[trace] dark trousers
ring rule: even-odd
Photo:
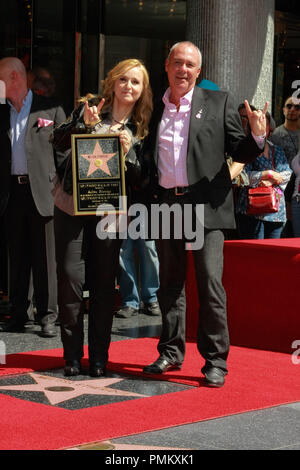
[[[99,362],[103,365],[107,364],[115,302],[115,280],[119,266],[119,254],[122,240],[99,239],[96,234],[96,226],[100,219],[94,216],[71,216],[55,207],[54,220],[55,232],[58,287],[58,300],[62,342],[63,342],[65,360],[79,360],[83,357],[84,329],[83,321],[84,317],[83,286],[88,287],[90,297],[89,308],[88,343],[89,347],[89,362]]]
[[[227,358],[229,350],[229,339],[226,308],[226,294],[222,283],[224,234],[221,230],[204,230],[204,243],[201,249],[192,251],[193,257],[200,305],[199,314],[199,325],[197,335],[197,346],[200,353],[208,365],[216,366],[227,372]],[[162,314],[162,331],[158,347],[159,353],[173,363],[182,363],[185,355],[185,321],[186,307],[185,286],[187,263],[187,252],[185,248],[186,239],[171,239],[160,239],[158,245],[158,251],[160,263],[160,287],[158,295]],[[183,205],[189,202],[187,195],[163,198],[162,202],[172,205],[176,202]]]
[[[5,220],[3,216],[0,216],[0,290],[5,294],[9,293],[8,292],[8,262],[7,247],[7,243],[5,231]]]
[[[42,217],[37,210],[31,193],[30,184],[18,184],[15,178],[12,178],[12,187],[8,206],[5,213],[9,259],[9,295],[12,311],[12,316],[18,323],[23,323],[28,319],[27,314],[29,298],[30,277],[32,273],[34,295],[38,316],[41,319],[49,313],[56,313],[56,291],[57,287],[54,252],[52,249],[52,260],[47,254],[47,242],[54,244],[53,217]]]

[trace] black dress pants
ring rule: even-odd
[[[202,248],[192,251],[193,255],[200,307],[199,312],[199,325],[197,335],[197,346],[200,353],[205,360],[206,365],[219,367],[227,373],[227,358],[229,350],[229,337],[227,324],[226,297],[225,291],[222,283],[224,234],[221,230],[208,230],[204,229],[204,243]],[[160,239],[157,245],[160,263],[160,288],[158,294],[162,315],[162,331],[158,347],[159,354],[166,358],[172,363],[182,364],[185,356],[185,321],[186,307],[185,286],[187,263],[187,253],[185,245],[187,240],[183,237],[179,239],[173,238],[171,229],[171,236],[167,239]],[[190,203],[188,195],[170,197],[170,193],[166,192],[162,197],[161,203],[165,203],[170,206],[176,203],[183,206]]]
[[[89,310],[88,338],[89,358],[90,362],[100,362],[103,366],[107,363],[115,303],[115,280],[119,266],[119,254],[122,240],[110,239],[100,240],[96,234],[96,228],[100,219],[95,216],[71,216],[55,207],[54,217],[58,286],[58,301],[62,343],[64,348],[64,357],[65,361],[79,360],[83,357],[84,333],[84,327],[83,323],[84,315],[83,288],[87,286],[90,295]]]
[[[54,241],[53,217],[42,217],[37,210],[31,191],[29,183],[19,185],[16,177],[12,177],[12,184],[9,202],[5,213],[9,259],[9,297],[12,307],[12,317],[16,322],[23,324],[28,320],[27,311],[29,303],[29,295],[30,277],[32,273],[34,295],[38,315],[40,320],[52,310],[55,314],[57,300],[52,298],[56,291],[55,255],[53,250],[53,261],[49,257],[47,251],[47,236],[51,236]]]
[[[3,216],[0,216],[0,292],[3,292],[6,296],[8,292],[8,264],[7,243],[5,229],[5,220]]]

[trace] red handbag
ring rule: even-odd
[[[278,192],[272,187],[259,187],[255,188],[248,188],[248,206],[247,215],[254,215],[278,212],[279,208],[279,200],[280,196]]]
[[[254,188],[248,188],[248,204],[247,215],[257,215],[261,214],[274,213],[278,212],[279,208],[280,193],[273,187],[258,187]],[[274,170],[274,147],[272,147],[272,166]]]

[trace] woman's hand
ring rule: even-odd
[[[125,155],[127,154],[132,144],[130,135],[129,134],[126,130],[122,130],[119,135],[120,139],[123,149]]]
[[[272,170],[269,170],[268,173],[268,179],[272,184],[273,185],[278,185],[282,183],[283,179],[280,173],[277,172]]]
[[[100,120],[100,119],[99,115],[105,101],[103,97],[97,106],[93,106],[89,107],[88,101],[85,102],[84,115],[84,122],[86,126],[91,127],[95,126]]]
[[[272,177],[271,182],[272,180],[273,184],[278,185],[282,183],[283,182],[283,178],[280,173],[279,173],[275,171],[271,171]]]
[[[259,187],[269,187],[273,186],[273,185],[270,180],[261,180],[260,184],[259,182]]]
[[[280,173],[277,172],[272,170],[264,170],[262,174],[261,182],[260,186],[268,186],[279,185],[283,182],[283,178]]]

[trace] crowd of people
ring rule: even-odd
[[[196,206],[204,205],[203,245],[192,251],[200,305],[197,347],[205,363],[202,370],[207,386],[222,387],[228,372],[227,361],[230,345],[227,321],[226,294],[222,283],[224,238],[234,232],[236,238],[278,238],[285,235],[300,236],[300,176],[299,131],[300,103],[291,96],[286,100],[283,108],[285,123],[277,129],[265,103],[263,110],[257,109],[246,100],[236,109],[230,92],[201,88],[196,85],[202,67],[202,54],[193,43],[186,41],[173,45],[164,64],[169,86],[161,100],[153,107],[149,73],[138,59],[123,60],[110,70],[105,80],[101,96],[89,95],[82,98],[68,119],[53,97],[55,84],[51,76],[44,72],[28,75],[22,62],[16,58],[0,59],[0,78],[6,85],[6,104],[0,106],[0,132],[1,146],[0,169],[1,263],[1,289],[9,293],[10,313],[8,320],[0,326],[4,332],[22,332],[28,319],[28,310],[34,299],[37,317],[43,337],[54,337],[59,322],[65,361],[64,375],[75,376],[81,373],[84,339],[85,288],[89,291],[88,334],[89,374],[93,377],[105,377],[114,315],[120,318],[128,318],[141,312],[151,315],[161,315],[162,329],[157,348],[159,358],[143,368],[146,374],[161,374],[173,369],[180,369],[185,357],[185,285],[187,261],[186,236],[177,237],[178,222],[176,214],[170,219],[169,236],[153,240],[119,236],[103,238],[97,235],[98,216],[74,214],[71,138],[73,134],[117,134],[125,156],[125,177],[129,206],[138,200],[150,208],[152,204],[163,204],[170,208],[176,204],[183,210],[187,204],[193,208],[193,227],[199,228]],[[279,197],[278,211],[253,216],[247,213],[247,189],[273,186]],[[121,295],[121,308],[116,312],[116,283]],[[290,216],[293,225],[287,229],[287,221]]]
[[[256,160],[246,165],[228,160],[233,186],[237,229],[234,234],[233,238],[244,239],[262,239],[288,237],[299,237],[299,232],[299,213],[297,215],[299,187],[299,177],[296,181],[299,172],[297,168],[300,140],[300,101],[291,96],[286,99],[283,109],[285,119],[284,124],[277,127],[274,120],[270,114],[266,112],[267,124],[267,137],[263,153]],[[267,187],[273,186],[277,192],[279,201],[278,211],[270,213],[248,214],[248,188]],[[240,114],[245,134],[249,133],[249,126],[243,103],[237,108]]]

